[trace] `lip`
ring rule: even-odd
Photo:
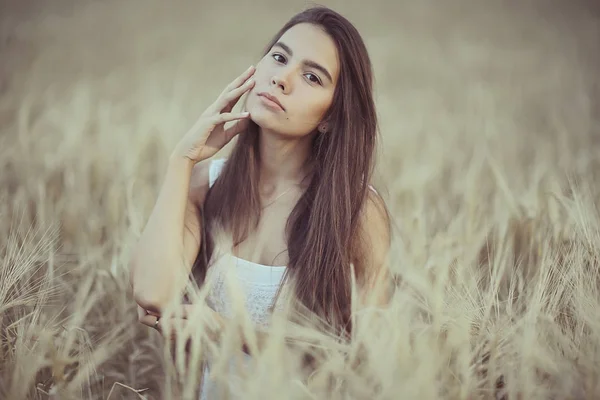
[[[264,92],[260,92],[259,94],[258,92],[258,96],[267,99],[270,103],[274,103],[277,106],[283,111],[285,111],[285,109],[279,100],[274,96],[268,93]]]

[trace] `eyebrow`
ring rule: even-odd
[[[303,60],[303,64],[308,67],[316,69],[322,72],[327,78],[333,84],[333,80],[330,73],[328,72],[326,68],[314,61],[310,60]],[[272,46],[275,47],[280,47],[291,56],[293,56],[293,52],[291,48],[283,42],[279,41]]]

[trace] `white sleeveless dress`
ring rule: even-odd
[[[269,319],[271,306],[282,281],[286,266],[268,266],[247,261],[229,254],[215,254],[211,260],[206,276],[206,283],[210,285],[207,301],[210,307],[225,317],[232,317],[230,292],[226,286],[225,281],[226,274],[232,274],[236,285],[240,284],[241,294],[245,297],[246,307],[253,323],[259,326],[267,326]],[[210,379],[210,361],[204,371],[203,382],[200,396],[201,400],[208,399],[212,400],[219,397],[215,382]],[[213,186],[227,159],[216,159],[211,162],[209,169],[209,186]],[[243,354],[247,359],[251,356]]]

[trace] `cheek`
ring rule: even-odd
[[[259,62],[256,68],[256,70],[253,76],[255,83],[254,87],[248,92],[248,102],[258,100],[253,98],[257,93],[264,91],[270,91],[270,77],[271,73],[266,69],[268,68],[261,67]]]
[[[256,80],[257,84],[265,89],[270,83],[270,79],[274,72],[271,66],[268,61],[264,59],[257,63],[255,67],[256,69],[253,78]]]
[[[313,95],[313,98],[300,104],[298,108],[300,117],[307,121],[311,121],[311,123],[316,124],[321,121],[324,115],[325,115],[331,104],[331,100],[328,98],[315,98]]]
[[[327,99],[316,99],[313,93],[311,98],[307,99],[298,97],[298,101],[294,102],[294,107],[293,112],[288,112],[284,117],[287,130],[291,133],[299,135],[306,134],[314,130],[322,120],[329,107],[330,103]]]

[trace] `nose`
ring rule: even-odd
[[[283,79],[278,76],[274,76],[271,80],[271,84],[274,86],[281,88],[281,90],[285,92],[287,85]]]
[[[289,72],[285,71],[287,72],[280,71],[280,74],[276,75],[274,75],[271,79],[271,85],[280,88],[283,93],[287,93],[291,89],[291,85],[288,78]]]

